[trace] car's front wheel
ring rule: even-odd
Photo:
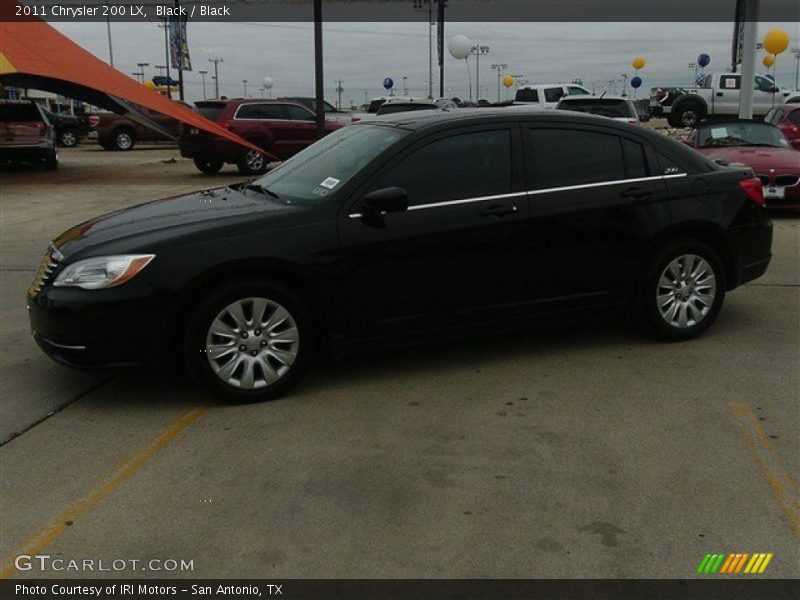
[[[222,168],[224,164],[222,161],[203,160],[199,159],[194,159],[194,163],[197,169],[204,173],[209,174],[215,174],[219,172]]]
[[[122,128],[115,131],[112,136],[112,149],[119,151],[129,151],[135,146],[135,138],[133,133],[130,129]]]
[[[220,397],[231,402],[246,403],[268,400],[283,394],[295,384],[311,356],[313,349],[312,321],[302,299],[289,288],[277,282],[248,279],[224,284],[201,300],[187,321],[184,336],[184,354],[188,369],[193,377]]]
[[[74,129],[68,128],[62,131],[59,136],[59,143],[62,147],[71,148],[77,146],[78,142],[78,134]]]
[[[646,330],[660,338],[670,341],[681,341],[698,336],[710,326],[716,318],[723,304],[726,286],[726,274],[721,260],[715,250],[703,242],[687,239],[673,241],[662,247],[650,261],[640,285],[638,299],[642,321]]]

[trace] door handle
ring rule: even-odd
[[[654,192],[650,189],[639,187],[629,187],[621,192],[620,195],[626,198],[633,199],[638,199],[652,195]]]
[[[721,97],[724,95],[723,92],[718,92],[717,91],[716,96]]]
[[[518,209],[516,205],[507,205],[495,204],[487,207],[481,210],[480,214],[484,217],[502,217],[516,213]]]

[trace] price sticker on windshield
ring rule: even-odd
[[[341,181],[332,177],[327,177],[324,181],[320,183],[320,186],[326,188],[330,190],[334,189]]]

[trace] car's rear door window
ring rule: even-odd
[[[647,159],[644,147],[640,144],[627,138],[619,138],[622,145],[626,176],[630,178],[646,177],[650,175]]]
[[[549,188],[625,179],[626,175],[622,143],[620,137],[615,135],[576,129],[536,128],[527,130],[527,145],[532,164],[526,175],[526,185],[531,189]]]
[[[301,121],[310,121],[315,120],[315,114],[307,109],[299,106],[288,104],[284,106],[290,120]]]
[[[512,184],[511,132],[507,129],[496,129],[454,135],[434,141],[415,150],[379,178],[373,189],[397,186],[405,189],[411,206],[510,193]]]
[[[197,112],[202,116],[213,121],[217,121],[227,104],[223,102],[197,102],[195,105]]]
[[[283,105],[279,104],[255,103],[249,103],[240,106],[236,114],[236,119],[257,119],[261,120],[268,119],[286,119],[286,114],[284,111]]]
[[[521,102],[539,102],[538,91],[539,90],[527,88],[523,88],[518,90],[515,96],[515,100]]]

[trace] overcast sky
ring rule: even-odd
[[[508,71],[532,82],[570,81],[580,77],[588,88],[602,89],[624,73],[633,77],[632,59],[641,54],[648,64],[640,74],[644,81],[640,96],[653,85],[690,85],[695,73],[687,67],[703,51],[712,57],[707,72],[729,68],[732,27],[731,23],[447,23],[446,38],[465,33],[474,44],[488,45],[491,53],[481,58],[480,81],[482,98],[497,99],[497,77],[490,67],[494,63],[508,63]],[[244,79],[248,79],[248,95],[257,97],[264,75],[274,79],[273,95],[314,95],[313,28],[312,23],[220,23],[194,22],[189,24],[188,37],[194,72],[185,74],[187,101],[203,98],[200,69],[214,70],[207,58],[217,55],[225,60],[220,66],[220,94],[241,97]],[[395,82],[395,93],[401,93],[405,76],[410,94],[426,96],[428,83],[428,28],[427,23],[339,23],[326,24],[324,31],[326,98],[335,104],[337,79],[343,81],[342,105],[383,94],[382,80],[389,75]],[[165,64],[163,32],[156,24],[113,23],[112,35],[115,66],[127,74],[135,71],[137,62],[148,62],[152,66],[144,68],[148,78],[157,73],[153,66]],[[109,57],[105,23],[54,23],[55,27],[105,61]],[[468,97],[466,65],[446,54],[446,96]],[[794,88],[796,60],[789,50],[778,57],[777,68],[778,84]],[[796,23],[760,23],[759,40],[771,27],[780,26],[790,33],[792,47],[800,46],[800,26]],[[470,58],[473,90],[475,83],[475,57]],[[756,72],[767,72],[760,62],[765,52],[760,51]],[[438,69],[434,68],[434,91],[438,96]],[[208,95],[212,95],[212,82],[207,78]]]

